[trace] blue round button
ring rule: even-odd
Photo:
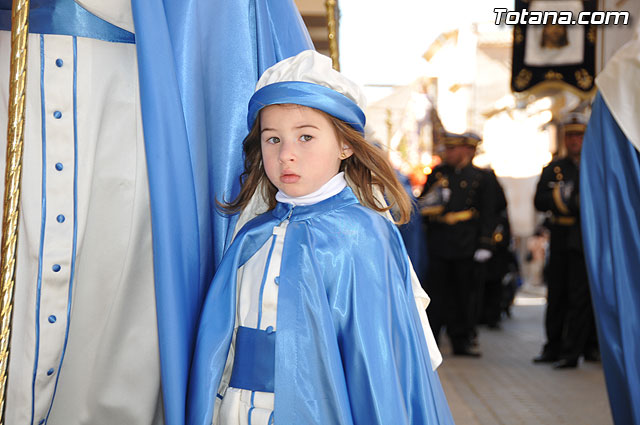
[[[63,223],[65,220],[65,216],[61,214],[57,216],[56,219],[59,223]]]
[[[62,163],[59,162],[55,164],[55,167],[57,171],[60,171],[64,169],[62,168],[64,168]]]
[[[56,316],[55,315],[51,315],[48,317],[48,321],[51,323],[55,323],[57,320]]]
[[[52,266],[52,270],[55,272],[59,272],[61,270],[61,266],[59,264],[55,264]]]
[[[54,111],[53,116],[55,117],[53,118],[60,119],[62,117],[62,113],[59,111]]]
[[[281,284],[280,283],[280,277],[278,276],[274,278],[274,283],[277,285]]]
[[[38,424],[39,425],[43,425],[45,423],[45,419],[41,419]]]
[[[57,67],[62,67],[64,62],[63,61],[62,59],[58,58],[55,62]]]
[[[52,368],[47,371],[47,375],[50,376],[55,372],[53,368]]]
[[[274,330],[272,326],[268,326],[265,330],[267,333],[267,334],[271,334],[275,331]]]

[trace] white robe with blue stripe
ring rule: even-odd
[[[5,423],[66,425],[85,424],[162,424],[162,416],[148,185],[139,98],[136,45],[67,36],[30,34],[29,39],[24,150],[14,310]],[[10,32],[0,31],[0,125],[6,130],[7,117]],[[129,2],[110,3],[112,13],[131,23]],[[0,149],[6,149],[3,138]]]

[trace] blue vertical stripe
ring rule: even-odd
[[[257,325],[257,329],[260,329],[261,326],[263,297],[265,285],[269,270],[272,256],[277,238],[277,235],[273,235],[272,241],[268,255],[266,260],[265,267],[259,293],[259,305]],[[248,412],[248,425],[251,425],[251,421],[252,413],[255,407],[254,402],[255,392],[252,391],[251,398],[251,407]]]
[[[259,306],[257,324],[257,329],[260,329],[261,324],[262,312],[262,308],[264,289],[271,261],[272,254],[276,243],[277,235],[273,235],[272,241],[266,261],[263,275],[260,287],[259,298]],[[255,393],[253,390],[251,393],[251,407],[248,412],[248,425],[251,425],[251,421],[252,413],[255,407],[254,404]]]
[[[248,425],[252,425],[252,413],[255,408],[254,403],[255,393],[253,390],[251,393],[251,407],[248,412]]]
[[[271,246],[266,260],[265,267],[259,293],[259,305],[257,325],[256,328],[260,330],[261,324],[262,312],[262,308],[264,289],[270,265],[272,254],[276,243],[277,235],[273,235]]]
[[[74,168],[73,199],[74,203],[73,210],[73,242],[71,258],[70,276],[69,281],[65,338],[55,383],[54,391],[49,408],[46,419],[48,421],[57,389],[67,345],[68,341],[71,311],[72,303],[73,287],[75,272],[75,265],[77,245],[77,188],[78,166],[78,147],[77,114],[77,37],[73,36],[73,111],[74,157]]]
[[[46,122],[45,100],[44,77],[45,65],[44,54],[44,36],[40,35],[40,55],[41,67],[40,71],[41,97],[41,128],[42,150],[42,168],[41,205],[41,229],[39,249],[37,285],[35,312],[35,330],[36,336],[32,386],[31,417],[30,424],[33,424],[35,412],[35,386],[37,375],[38,362],[39,356],[40,320],[40,305],[41,295],[44,240],[46,221]]]

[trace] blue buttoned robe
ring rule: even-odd
[[[273,228],[289,217],[280,270],[275,357],[274,412],[275,424],[448,424],[453,422],[437,373],[432,370],[429,356],[412,291],[407,253],[395,225],[377,213],[361,205],[349,187],[340,193],[312,206],[295,206],[279,203],[276,208],[255,218],[244,226],[225,255],[208,292],[200,319],[195,352],[190,376],[187,424],[211,425],[216,396],[234,332],[236,309],[237,271],[271,236]]]

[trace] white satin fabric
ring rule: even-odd
[[[60,425],[163,424],[153,270],[149,197],[139,100],[136,45],[77,38],[77,102],[74,106],[74,60],[73,37],[31,34],[29,38],[24,149],[15,294],[5,424],[40,424]],[[8,81],[10,33],[0,30],[0,128],[7,128]],[[74,149],[74,133],[77,129],[77,155]],[[3,138],[0,147],[4,153],[6,142]]]
[[[621,47],[614,55],[596,79],[596,84],[614,118],[624,133],[639,152],[640,150],[640,121],[637,116],[640,108],[640,24],[638,24],[634,38]]]
[[[295,206],[311,205],[335,195],[341,192],[347,185],[346,181],[344,177],[344,172],[339,172],[319,189],[309,194],[298,197],[291,197],[279,190],[276,195],[276,199],[278,202],[291,204]]]

